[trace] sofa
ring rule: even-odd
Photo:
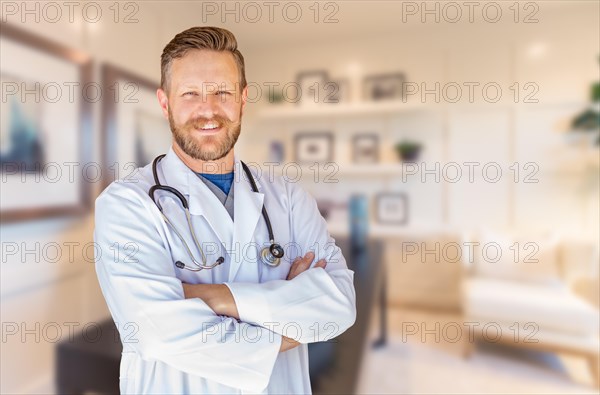
[[[500,343],[552,352],[573,354],[587,359],[594,385],[600,386],[600,316],[598,308],[598,270],[600,263],[597,241],[567,238],[549,234],[533,236],[499,234],[488,231],[479,231],[464,238],[464,243],[470,246],[463,255],[462,308],[465,330],[471,337],[464,342],[466,358],[472,354],[477,340]]]

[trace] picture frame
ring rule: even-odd
[[[94,181],[94,170],[85,171],[94,165],[91,161],[93,144],[92,117],[92,98],[84,95],[86,86],[92,83],[93,64],[90,56],[82,51],[70,48],[6,23],[0,23],[0,44],[2,48],[2,65],[0,78],[4,87],[10,85],[18,89],[17,93],[2,101],[0,136],[2,147],[0,158],[2,181],[0,196],[0,222],[6,223],[62,216],[82,215],[88,212],[92,204],[91,187]],[[37,94],[44,91],[53,97]],[[20,91],[34,92],[23,96]]]
[[[320,163],[324,163],[333,161],[333,151],[334,137],[331,132],[302,132],[296,134],[294,138],[295,156],[295,161],[301,164]]]
[[[325,89],[326,93],[325,100],[326,103],[346,103],[351,100],[350,81],[345,78],[334,80],[325,84]]]
[[[352,158],[354,163],[363,164],[370,164],[379,162],[379,135],[372,133],[365,133],[353,136],[352,143]]]
[[[155,157],[168,151],[172,142],[172,135],[168,121],[164,117],[156,98],[156,91],[159,87],[158,83],[137,75],[113,65],[104,63],[101,70],[103,91],[108,93],[104,98],[102,105],[101,144],[104,168],[103,187],[107,187],[114,179],[126,179],[132,176],[137,169],[151,163]]]
[[[404,73],[398,72],[366,76],[363,81],[363,94],[364,100],[370,101],[391,100],[402,100],[405,98],[404,85],[406,78]]]
[[[279,140],[272,140],[269,144],[269,161],[276,163],[283,163],[285,159],[285,146],[283,142]]]
[[[302,106],[315,106],[323,103],[327,94],[326,85],[329,81],[328,72],[325,70],[313,70],[309,71],[299,72],[296,77],[296,82],[299,93],[299,98],[296,103]]]
[[[403,192],[383,192],[377,194],[375,197],[375,218],[378,223],[392,225],[404,225],[408,223],[409,219],[409,212],[408,195]]]

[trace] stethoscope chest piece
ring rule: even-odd
[[[273,243],[268,247],[263,248],[260,254],[261,259],[263,263],[269,266],[274,267],[279,266],[281,259],[284,255],[284,250],[278,243]]]

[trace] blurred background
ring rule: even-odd
[[[1,393],[112,392],[109,384],[118,378],[118,345],[94,271],[93,200],[114,178],[124,178],[169,148],[171,135],[153,93],[160,82],[160,53],[176,33],[197,25],[221,26],[234,32],[244,57],[251,94],[235,154],[263,170],[302,184],[316,199],[333,237],[344,245],[344,253],[355,272],[359,310],[356,327],[326,347],[312,346],[311,365],[321,368],[312,378],[315,393],[599,393],[599,263],[600,7],[598,1],[416,2],[390,1],[266,2],[125,1],[121,2],[1,2],[1,217]]]

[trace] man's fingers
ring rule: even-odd
[[[302,257],[299,256],[293,260],[292,264],[288,273],[287,280],[289,280],[295,277],[296,275],[297,269],[299,265],[301,262]]]
[[[300,263],[302,259],[302,257],[300,256],[296,258],[292,261],[292,264],[290,269],[292,269],[298,266]]]
[[[322,259],[320,260],[316,263],[314,267],[317,268],[323,268],[323,269],[325,268],[327,263],[326,263],[325,259]]]
[[[308,268],[314,259],[314,252],[310,252],[304,255],[304,257],[300,257],[296,258],[295,262],[291,269],[302,272]]]
[[[292,264],[289,271],[287,278],[289,280],[295,277],[299,274],[305,271],[309,268],[313,261],[315,257],[314,252],[310,251],[303,256],[299,256],[293,260]]]

